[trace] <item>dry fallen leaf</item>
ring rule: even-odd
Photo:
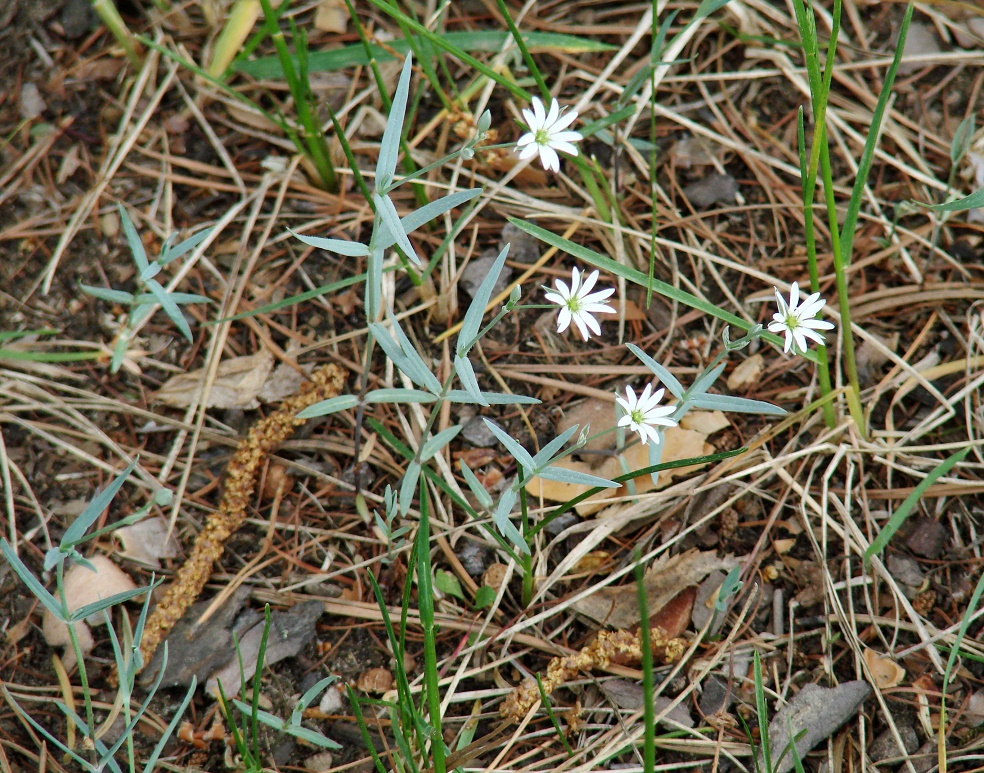
[[[97,554],[88,559],[95,571],[77,563],[66,571],[63,582],[66,601],[69,611],[73,612],[87,605],[121,592],[132,590],[137,587],[133,580],[106,556]],[[65,646],[64,664],[67,670],[73,668],[77,663],[67,625],[46,609],[43,616],[42,629],[45,639],[50,646]],[[87,655],[94,647],[94,640],[88,624],[97,624],[102,621],[101,613],[73,624],[83,656]]]
[[[743,390],[757,382],[764,368],[764,359],[761,354],[756,353],[747,358],[738,365],[727,378],[727,386],[730,391],[735,392]]]
[[[180,550],[180,545],[175,534],[168,535],[168,521],[160,516],[146,518],[134,524],[117,529],[113,536],[120,541],[123,547],[119,554],[122,558],[130,559],[155,568],[161,568],[160,558],[176,558]]]
[[[254,409],[259,405],[257,398],[272,370],[274,357],[264,350],[254,355],[234,358],[223,362],[219,365],[214,383],[203,404],[211,408],[231,408]],[[198,400],[204,373],[203,368],[186,374],[180,374],[170,379],[153,395],[153,399],[171,407],[184,408]]]
[[[346,31],[349,15],[344,0],[320,0],[317,7],[314,20],[314,25],[318,30],[326,32],[342,33]]]
[[[700,427],[716,431],[730,424],[720,412],[693,411],[685,417],[693,428],[673,427],[665,429],[661,462],[678,461],[711,454],[715,451],[715,447],[706,441],[706,433],[695,428]],[[573,470],[606,478],[613,479],[624,473],[623,463],[629,470],[638,470],[649,466],[648,448],[640,443],[625,449],[620,458],[607,457],[602,465],[596,468],[568,457],[557,462],[551,467]],[[557,502],[565,502],[587,491],[590,487],[578,484],[565,483],[533,477],[527,485],[527,491],[531,496]],[[658,475],[659,484],[654,486],[651,475],[640,476],[634,479],[632,489],[636,495],[669,485],[673,478],[687,475],[704,465],[689,465],[684,467],[661,471]],[[618,496],[628,496],[632,492],[628,486],[606,489],[575,506],[580,515],[590,515],[605,507],[608,499]],[[596,429],[592,423],[592,432]]]
[[[658,614],[667,603],[685,589],[700,582],[706,575],[715,570],[727,571],[738,564],[738,559],[733,557],[719,558],[714,551],[700,552],[695,549],[676,556],[659,559],[647,570],[644,581],[647,598],[647,606],[651,616]],[[623,586],[603,588],[573,604],[576,611],[602,624],[620,629],[627,629],[639,623],[639,614],[636,584],[632,582]]]
[[[896,687],[904,680],[906,673],[904,668],[890,658],[878,655],[873,649],[865,649],[863,657],[871,675],[872,680],[876,687],[883,689]]]

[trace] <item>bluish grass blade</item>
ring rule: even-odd
[[[381,141],[380,148],[376,169],[376,187],[384,190],[388,188],[395,173],[406,113],[410,82],[412,71],[412,57],[408,54],[403,66]]]
[[[477,290],[463,320],[456,349],[457,354],[464,357],[477,339],[486,307],[490,300],[492,291],[504,265],[510,246],[508,242],[500,252],[491,268]]]

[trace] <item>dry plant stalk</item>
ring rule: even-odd
[[[579,671],[588,671],[595,668],[605,669],[617,655],[628,661],[641,661],[642,653],[639,631],[618,630],[613,632],[600,631],[594,641],[573,655],[553,658],[548,665],[546,676],[542,680],[543,690],[546,695],[578,675]],[[500,708],[500,715],[510,722],[519,722],[540,698],[540,692],[535,678],[528,677],[508,695]],[[669,664],[679,659],[686,650],[687,642],[681,638],[669,638],[661,627],[652,627],[650,634],[650,643],[654,659],[661,657],[664,663]]]
[[[222,500],[218,511],[210,516],[196,539],[190,555],[178,571],[175,579],[148,618],[141,644],[143,664],[149,663],[157,647],[176,623],[196,600],[210,577],[214,565],[221,557],[225,542],[242,524],[256,484],[258,471],[265,457],[292,434],[305,420],[296,417],[303,408],[339,395],[344,385],[344,372],[335,365],[327,365],[312,374],[310,383],[299,393],[286,399],[275,412],[256,423],[241,442],[227,467]]]

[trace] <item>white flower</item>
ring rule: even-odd
[[[662,388],[653,393],[653,384],[649,383],[638,398],[631,386],[626,386],[626,398],[616,395],[616,401],[626,414],[618,420],[618,426],[626,426],[639,434],[642,443],[646,444],[651,440],[656,444],[660,443],[661,437],[656,427],[661,426],[672,427],[677,426],[677,422],[669,417],[676,408],[672,406],[659,406],[666,389]]]
[[[539,97],[532,97],[532,110],[523,108],[522,113],[530,130],[518,139],[517,146],[521,159],[527,159],[539,153],[541,163],[546,170],[559,171],[560,161],[557,151],[561,151],[574,156],[578,156],[578,150],[572,143],[582,140],[582,136],[579,132],[567,129],[577,118],[577,112],[571,111],[561,115],[561,107],[556,99],[551,100],[549,114],[545,109]]]
[[[570,325],[573,319],[585,341],[589,340],[589,330],[596,335],[600,335],[601,331],[599,323],[591,315],[601,313],[616,313],[605,300],[616,291],[612,288],[590,293],[600,275],[598,270],[591,272],[582,282],[583,274],[574,267],[570,288],[560,279],[555,280],[555,291],[547,290],[546,295],[547,300],[560,306],[558,317],[558,333],[564,332]]]
[[[808,338],[820,344],[824,343],[824,336],[817,331],[834,329],[834,324],[815,318],[827,302],[820,298],[820,292],[811,294],[800,303],[798,283],[794,282],[791,286],[788,304],[776,287],[775,293],[779,311],[773,315],[773,321],[768,326],[769,332],[785,334],[784,352],[788,353],[791,349],[796,353],[806,353]]]

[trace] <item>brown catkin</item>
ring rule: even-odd
[[[226,540],[242,525],[257,482],[257,473],[264,459],[306,420],[296,418],[299,412],[310,405],[339,395],[344,385],[344,372],[335,365],[327,365],[314,372],[307,388],[285,400],[275,412],[257,422],[240,443],[226,470],[223,495],[218,511],[211,515],[196,539],[190,555],[178,571],[174,580],[148,618],[141,644],[144,665],[149,663],[156,649],[176,623],[196,600],[210,577],[215,563],[221,558]]]

